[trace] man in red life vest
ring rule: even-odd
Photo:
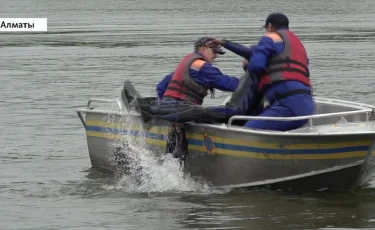
[[[262,36],[258,44],[250,48],[242,45],[225,40],[215,40],[216,43],[248,60],[245,64],[247,70],[251,75],[256,77],[258,81],[257,91],[262,95],[267,105],[258,116],[275,117],[287,117],[311,115],[315,112],[315,104],[312,97],[312,92],[308,64],[309,62],[306,51],[301,41],[293,32],[289,30],[289,20],[286,15],[279,13],[272,13],[267,18],[264,27],[267,33]],[[305,124],[307,120],[285,121],[276,121],[254,120],[246,123],[245,126],[250,128],[272,130],[285,131],[298,128]]]
[[[161,106],[165,107],[184,104],[191,105],[201,105],[204,99],[208,94],[209,90],[213,95],[214,89],[231,92],[235,91],[238,86],[239,82],[238,78],[225,75],[217,68],[212,65],[218,54],[222,55],[225,53],[220,47],[220,45],[213,43],[215,39],[211,37],[202,37],[195,42],[194,47],[194,52],[186,55],[178,65],[175,71],[167,75],[156,87],[157,93]],[[166,152],[169,152],[183,160],[186,156],[187,148],[187,142],[184,129],[181,123],[175,123],[169,133]]]

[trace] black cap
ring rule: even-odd
[[[212,37],[202,37],[198,39],[194,44],[195,49],[199,49],[201,47],[206,47],[211,48],[217,53],[222,55],[226,53],[221,48],[221,46],[213,42],[215,39]]]
[[[270,14],[269,14],[265,22],[265,25],[262,27],[265,27],[269,25],[270,23],[272,26],[279,27],[289,27],[289,20],[287,16],[285,14],[281,13],[272,13]]]

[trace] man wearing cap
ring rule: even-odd
[[[204,98],[210,90],[216,89],[233,92],[237,87],[239,82],[238,78],[222,74],[220,70],[212,65],[212,63],[218,54],[222,55],[226,53],[221,49],[219,45],[211,42],[216,39],[209,37],[202,37],[195,42],[194,47],[195,51],[193,53],[186,55],[177,67],[176,71],[164,77],[164,78],[157,86],[157,94],[160,100],[166,97],[170,99],[197,104],[202,104]]]
[[[217,57],[217,54],[223,55],[225,53],[218,44],[211,42],[215,40],[213,37],[202,37],[195,42],[194,47],[194,52],[186,55],[178,65],[175,71],[165,76],[163,80],[159,82],[156,89],[159,100],[161,100],[161,106],[173,108],[176,104],[200,105],[203,103],[204,97],[208,95],[208,91],[214,92],[214,89],[231,92],[235,91],[238,86],[239,82],[238,78],[225,75],[217,68],[212,65],[213,60]],[[174,123],[174,126],[168,135],[167,147],[166,151],[182,159],[186,156],[187,148],[187,142],[184,129],[183,129],[181,124]]]
[[[294,33],[289,30],[289,20],[287,16],[281,13],[272,13],[267,18],[264,27],[266,30],[266,34],[262,36],[258,44],[250,48],[242,45],[225,40],[215,40],[214,42],[221,45],[225,48],[243,57],[248,60],[247,67],[247,71],[258,79],[257,91],[263,96],[266,107],[258,116],[275,117],[287,117],[311,115],[315,110],[315,104],[312,97],[311,83],[309,78],[308,59],[306,51],[301,41]],[[272,121],[254,120],[246,123],[245,126],[251,128],[284,131],[298,128],[305,124],[307,120],[289,121]]]

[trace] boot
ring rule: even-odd
[[[175,158],[179,158],[181,161],[185,161],[187,157],[188,149],[188,143],[186,135],[185,130],[184,128],[177,128],[176,134],[176,145],[174,150],[173,155]]]
[[[175,151],[176,145],[176,130],[175,128],[171,128],[168,134],[168,140],[167,138],[166,148],[165,152],[168,153],[173,153]]]

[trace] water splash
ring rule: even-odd
[[[184,173],[180,164],[177,159],[173,158],[170,154],[165,155],[158,158],[154,156],[153,152],[137,146],[137,149],[132,153],[138,155],[138,161],[135,163],[136,167],[132,168],[129,174],[122,175],[117,182],[114,188],[128,192],[139,192],[143,193],[158,192],[210,192],[210,187],[206,184],[197,182],[185,174]]]
[[[108,148],[116,149],[113,162],[116,162],[118,170],[116,185],[106,186],[106,189],[112,189],[132,193],[149,193],[158,192],[163,193],[168,192],[179,193],[183,192],[204,193],[222,193],[223,191],[216,190],[212,187],[205,183],[197,181],[188,175],[183,171],[183,165],[178,159],[173,158],[171,154],[166,154],[156,150],[151,150],[146,141],[146,133],[138,130],[144,130],[143,125],[136,116],[129,114],[120,117],[109,115],[107,118],[109,123],[114,123],[119,125],[115,128],[124,134],[133,134],[131,135],[123,135],[112,143]]]

